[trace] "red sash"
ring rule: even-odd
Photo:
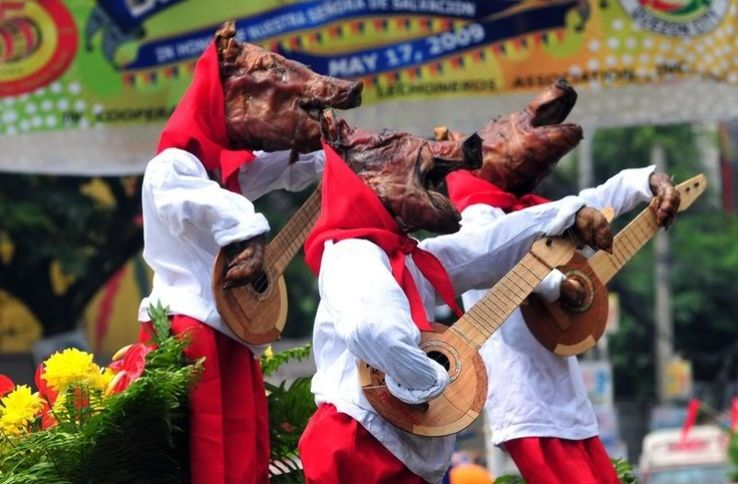
[[[446,178],[447,185],[450,199],[454,205],[460,212],[471,205],[478,204],[485,204],[502,209],[507,213],[551,201],[535,194],[527,194],[520,197],[505,191],[490,182],[477,177],[472,172],[463,170],[450,173]]]
[[[320,216],[305,243],[305,255],[307,264],[316,275],[319,271],[325,242],[329,240],[337,241],[353,238],[361,238],[369,240],[383,249],[389,257],[393,276],[406,294],[410,305],[412,319],[420,330],[429,330],[430,326],[420,295],[414,281],[405,264],[406,255],[410,255],[423,275],[434,287],[449,306],[459,315],[463,314],[455,303],[454,291],[446,270],[434,255],[417,247],[417,242],[402,231],[374,192],[351,170],[331,147],[323,143],[326,159],[322,185],[322,195]]]

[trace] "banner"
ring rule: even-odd
[[[463,130],[474,130],[496,115],[520,109],[537,92],[561,75],[569,79],[581,95],[572,117],[588,129],[608,125],[727,119],[738,116],[738,0],[517,0],[495,1],[439,0],[335,0],[290,2],[271,0],[252,2],[177,0],[0,0],[0,137],[0,170],[84,174],[123,174],[140,172],[152,154],[158,132],[190,81],[193,64],[224,19],[235,19],[240,40],[256,43],[307,64],[320,73],[365,81],[364,104],[345,116],[364,128],[392,127],[428,135],[435,124],[447,124]]]

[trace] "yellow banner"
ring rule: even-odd
[[[236,19],[239,39],[263,45],[309,65],[318,72],[365,81],[364,105],[346,116],[365,128],[393,127],[428,134],[433,124],[449,124],[465,130],[476,129],[492,116],[521,108],[533,94],[560,76],[566,77],[581,94],[572,117],[589,128],[604,125],[726,119],[738,117],[738,0],[520,0],[496,1],[434,0],[338,0],[287,2],[274,0],[254,2],[159,0],[42,0],[32,1],[0,0],[0,135],[15,137],[0,153],[0,170],[94,174],[139,173],[152,153],[158,131],[190,81],[193,64],[223,19]]]

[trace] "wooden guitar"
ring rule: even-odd
[[[227,326],[242,340],[250,344],[257,345],[267,344],[279,338],[286,322],[287,314],[287,294],[283,273],[290,262],[299,250],[318,217],[320,206],[320,187],[318,187],[283,228],[265,248],[264,275],[252,283],[227,289],[222,288],[226,271],[226,258],[224,250],[220,251],[216,259],[213,272],[212,287],[217,309]]]
[[[416,435],[432,437],[449,435],[459,432],[471,424],[479,415],[486,399],[487,389],[487,377],[485,367],[478,350],[534,289],[555,267],[567,262],[576,251],[572,243],[562,238],[544,238],[535,243],[530,251],[480,300],[453,325],[449,327],[433,323],[434,332],[423,332],[420,347],[428,356],[441,364],[449,371],[450,383],[441,395],[426,403],[419,405],[406,404],[392,395],[386,386],[383,373],[364,362],[359,362],[359,377],[364,394],[376,411],[388,421],[402,430]]]
[[[528,328],[542,345],[557,355],[570,356],[579,354],[593,347],[605,331],[608,314],[608,293],[605,286],[615,275],[659,230],[654,211],[649,206],[616,235],[613,242],[613,253],[598,251],[588,259],[578,253],[565,265],[558,268],[561,272],[578,280],[585,287],[586,293],[585,301],[581,306],[573,307],[556,302],[549,303],[533,293],[525,303],[520,306]],[[687,209],[706,190],[707,182],[705,175],[700,174],[680,184],[676,188],[680,194],[679,212]]]

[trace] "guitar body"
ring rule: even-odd
[[[363,362],[359,362],[359,378],[364,394],[376,411],[388,421],[402,430],[419,436],[436,437],[454,434],[468,427],[479,415],[486,400],[487,388],[487,377],[484,364],[476,349],[472,346],[454,329],[432,322],[433,332],[423,332],[420,347],[430,357],[445,366],[449,372],[450,383],[441,395],[424,404],[416,405],[407,404],[399,400],[390,393],[384,381],[384,373]]]
[[[531,332],[542,345],[557,355],[564,356],[577,355],[593,347],[605,331],[608,314],[608,292],[583,255],[576,253],[569,262],[557,268],[567,276],[573,277],[583,284],[587,293],[584,304],[576,309],[557,302],[550,303],[532,293],[520,307],[526,324]]]
[[[284,227],[266,247],[263,268],[265,277],[246,285],[223,289],[227,265],[225,252],[222,248],[215,260],[212,279],[212,290],[217,309],[227,326],[244,342],[254,345],[264,345],[279,339],[286,323],[287,313],[287,293],[283,274],[290,262],[298,252],[318,216],[321,202],[320,187],[316,189]]]
[[[287,293],[285,281],[283,276],[274,274],[269,265],[265,263],[266,284],[257,288],[251,284],[235,287],[228,289],[223,289],[226,261],[226,257],[222,249],[216,259],[213,275],[212,288],[217,309],[227,326],[242,340],[253,345],[259,345],[271,343],[279,338],[286,322],[287,314]]]
[[[556,354],[563,356],[577,355],[593,347],[604,332],[608,314],[608,294],[605,286],[630,259],[660,230],[653,209],[649,205],[613,238],[612,254],[601,250],[588,259],[577,253],[567,263],[555,265],[565,274],[577,278],[586,288],[588,296],[581,308],[571,308],[557,302],[548,303],[536,296],[529,296],[528,303],[520,306],[528,328],[543,346]],[[703,194],[707,186],[707,180],[704,174],[699,174],[679,184],[675,188],[680,194],[679,212],[686,210]]]

